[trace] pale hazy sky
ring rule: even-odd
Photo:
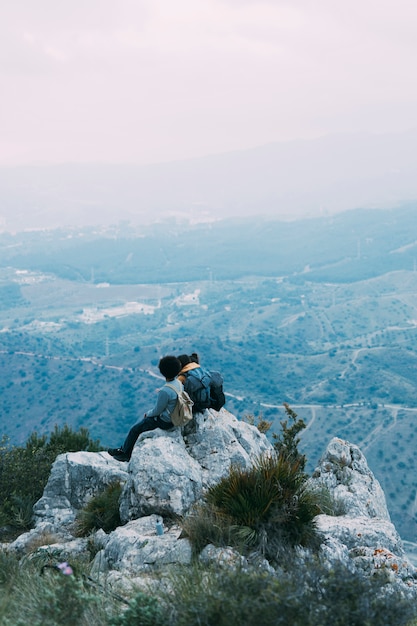
[[[256,146],[268,142],[321,136],[326,133],[360,131],[385,132],[417,128],[417,1],[411,0],[9,0],[3,0],[0,10],[0,164],[106,161],[145,163],[179,159]]]

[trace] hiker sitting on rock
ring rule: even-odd
[[[129,461],[132,453],[133,448],[140,434],[159,428],[163,430],[170,430],[175,427],[171,420],[171,415],[176,406],[178,395],[183,389],[182,382],[176,378],[181,369],[181,362],[174,356],[164,356],[160,361],[158,366],[161,373],[170,385],[165,384],[159,391],[155,407],[150,411],[145,414],[143,419],[131,428],[123,444],[120,448],[112,448],[108,449],[108,453],[118,461]]]
[[[182,367],[178,377],[179,381],[184,385],[184,388],[194,403],[193,408],[193,413],[201,412],[210,407],[210,377],[209,373],[202,369],[198,361],[185,354],[178,356]]]
[[[178,378],[184,386],[185,390],[189,395],[194,404],[192,408],[193,413],[203,412],[206,408],[214,408],[217,412],[225,403],[225,398],[223,390],[223,379],[219,372],[215,371],[208,371],[202,368],[199,362],[199,358],[197,352],[190,355],[183,354],[178,357],[182,367]]]

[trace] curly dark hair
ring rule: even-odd
[[[172,379],[176,377],[182,368],[181,363],[177,357],[170,355],[161,358],[158,365],[160,372],[164,377],[168,379]]]

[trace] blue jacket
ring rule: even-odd
[[[159,391],[156,403],[153,409],[146,413],[146,417],[155,417],[159,416],[164,422],[171,422],[171,414],[176,406],[177,398],[178,397],[176,392],[165,384]],[[177,378],[168,382],[172,385],[180,392],[182,391],[183,387],[182,383]]]

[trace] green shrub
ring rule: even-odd
[[[305,475],[301,470],[300,459],[294,460],[283,454],[262,455],[247,471],[233,466],[228,475],[207,491],[205,498],[206,502],[227,519],[236,536],[252,545],[258,543],[262,537],[270,541],[276,537],[291,544],[302,543],[309,543],[309,536],[314,529],[313,519],[320,511],[314,496],[307,488]]]
[[[66,452],[73,452],[81,450],[94,451],[100,450],[99,442],[91,440],[87,429],[83,428],[74,433],[66,424],[63,428],[55,427],[49,438],[45,435],[40,436],[35,432],[30,435],[24,447],[8,445],[7,439],[3,437],[0,446],[0,517],[5,522],[18,529],[27,529],[30,523],[31,511],[34,503],[41,497],[50,473],[51,467],[58,454]]]
[[[0,553],[0,571],[5,573],[0,576],[0,623],[4,626],[57,626],[63,624],[67,626],[106,626],[113,615],[120,610],[120,605],[111,594],[86,586],[84,576],[65,575],[53,568],[42,570],[43,559],[23,560],[19,563],[12,555]],[[76,562],[74,571],[80,571],[82,566]]]
[[[250,626],[390,626],[406,626],[417,614],[413,600],[405,598],[400,591],[391,590],[387,593],[381,580],[362,576],[349,570],[341,564],[329,569],[313,559],[308,563],[299,562],[290,550],[285,559],[286,568],[277,577],[257,571],[245,571],[240,569],[204,570],[200,566],[190,571],[175,569],[172,573],[172,591],[161,594],[165,604],[170,603],[172,614],[171,623],[177,626],[228,626],[235,624]]]
[[[185,534],[189,539],[193,549],[194,555],[198,555],[205,546],[210,543],[219,546],[229,545],[233,543],[232,532],[229,523],[229,519],[212,507],[208,506],[207,503],[193,505],[194,506],[189,514],[181,520],[181,526]]]
[[[0,551],[0,589],[4,590],[5,588],[7,589],[15,578],[18,573],[19,567],[19,563],[18,559],[16,555]]]
[[[301,470],[301,460],[288,458],[285,453],[267,455],[262,455],[248,470],[232,466],[228,475],[206,491],[204,498],[204,503],[194,509],[192,514],[183,521],[183,527],[193,544],[195,551],[200,550],[207,543],[218,545],[232,545],[242,550],[249,548],[260,549],[270,560],[276,560],[281,544],[296,545],[314,545],[317,540],[314,519],[320,511],[320,493],[312,490],[308,487],[306,475]]]
[[[299,461],[301,470],[304,470],[306,462],[306,457],[298,451],[298,447],[300,440],[298,435],[306,426],[305,422],[297,416],[297,414],[291,409],[287,403],[284,403],[285,411],[287,415],[287,419],[280,422],[281,426],[281,434],[273,433],[274,448],[279,454],[283,453],[295,461]],[[289,421],[292,424],[289,426]]]
[[[10,497],[7,506],[9,513],[9,521],[11,520],[14,526],[20,529],[28,530],[31,527],[33,515],[33,509],[34,499],[29,495],[23,496],[13,493]]]
[[[171,605],[174,617],[172,621],[177,626],[190,626],[196,624],[203,626],[229,626],[233,625],[260,626],[283,624],[295,626],[294,611],[291,611],[289,605],[295,604],[295,599],[288,591],[289,584],[285,578],[281,581],[259,572],[248,573],[241,570],[205,570],[197,567],[191,572],[175,572],[172,578],[173,592],[165,600],[171,599]],[[279,600],[288,594],[286,612],[281,609]],[[285,621],[280,621],[280,616],[285,613]]]
[[[82,510],[78,513],[76,523],[76,534],[79,536],[85,536],[94,530],[102,529],[107,533],[120,526],[121,522],[119,512],[119,502],[122,489],[122,485],[118,482],[113,482],[108,485],[105,490],[91,499]]]
[[[331,508],[330,495],[309,486],[307,475],[304,471],[306,459],[298,450],[299,439],[298,434],[306,426],[288,406],[284,404],[289,419],[294,423],[290,427],[287,420],[281,422],[282,435],[274,435],[274,452],[259,457],[248,470],[235,466],[230,468],[229,474],[206,491],[202,505],[197,505],[181,523],[197,554],[208,543],[219,545],[232,545],[240,550],[257,549],[274,562],[283,546],[303,545],[313,547],[319,542],[314,519],[321,512],[329,512]]]
[[[256,416],[254,414],[250,413],[243,416],[242,421],[249,423],[251,425],[256,426],[261,433],[266,434],[270,429],[272,425],[272,421],[266,420],[261,413]]]
[[[160,599],[146,594],[139,591],[129,604],[128,608],[120,615],[113,618],[110,622],[110,626],[165,626],[167,622],[166,616],[161,606]]]
[[[48,451],[58,454],[65,452],[73,452],[80,451],[97,452],[102,449],[99,440],[93,440],[91,439],[87,428],[81,427],[78,431],[74,431],[65,424],[61,429],[59,426],[55,425],[53,432],[51,433],[46,447]]]

